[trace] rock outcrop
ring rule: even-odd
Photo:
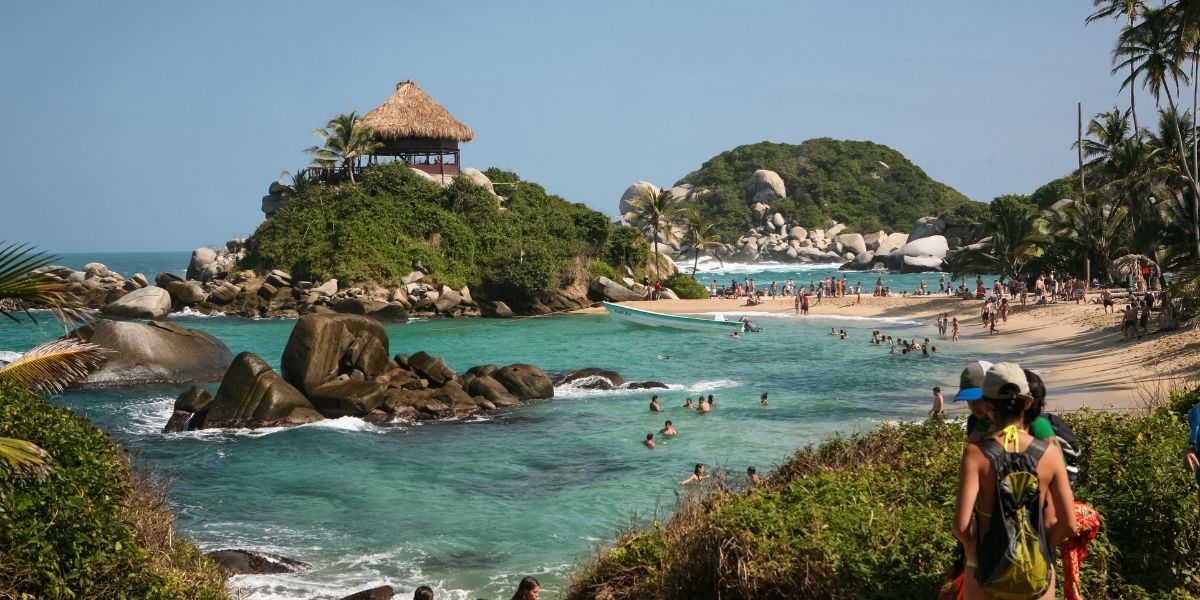
[[[630,201],[647,194],[654,196],[658,195],[662,191],[659,187],[649,182],[639,180],[630,185],[621,196],[619,203],[619,213],[623,220],[625,215],[635,209]]]
[[[219,381],[232,361],[232,353],[220,340],[205,332],[162,322],[143,323],[102,319],[73,330],[68,336],[93,343],[108,351],[102,363],[77,385],[87,388],[162,383],[204,382]]]
[[[749,185],[751,202],[769,204],[779,198],[787,197],[786,187],[781,177],[773,171],[761,169],[754,172]]]
[[[167,290],[156,286],[149,286],[134,290],[103,306],[101,312],[112,316],[139,319],[163,319],[170,313],[172,305],[171,297]]]
[[[243,352],[234,359],[212,401],[200,412],[193,414],[188,425],[188,429],[229,428],[251,428],[291,426],[319,421],[324,418],[302,393],[282,378],[261,358],[251,352]]]
[[[309,564],[278,555],[268,553],[237,549],[227,549],[207,552],[205,556],[214,562],[222,573],[227,577],[234,575],[249,574],[274,574],[306,572],[312,568]]]

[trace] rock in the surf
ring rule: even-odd
[[[72,331],[68,336],[93,343],[108,351],[101,365],[78,383],[80,387],[102,387],[160,383],[219,381],[232,360],[232,353],[220,340],[202,331],[180,327],[171,323],[155,322],[146,323],[101,319]]]
[[[311,565],[289,558],[273,554],[239,549],[227,549],[207,552],[205,556],[214,562],[222,573],[226,576],[245,574],[272,574],[295,573],[303,572],[311,569]]]
[[[388,339],[380,322],[363,316],[339,314],[315,313],[305,315],[297,321],[282,355],[281,372],[283,378],[304,393],[309,393],[319,385],[343,374],[349,375],[358,370],[367,381],[381,375],[391,362],[388,353]]]
[[[323,418],[303,394],[273,371],[268,364],[252,352],[243,352],[236,357],[226,374],[215,397],[205,410],[193,417],[194,428],[250,428],[290,426],[319,421]]]
[[[508,391],[522,401],[551,398],[554,394],[554,386],[548,375],[536,367],[528,364],[514,364],[497,369],[491,376],[502,384]]]
[[[395,596],[395,592],[391,586],[385,585],[357,592],[348,596],[343,597],[341,600],[389,600]]]
[[[470,381],[467,387],[467,392],[473,396],[480,396],[491,402],[496,406],[512,406],[519,403],[519,399],[505,388],[505,386],[490,376],[485,375],[483,376],[474,376]]]
[[[614,371],[596,368],[585,368],[559,375],[552,380],[555,386],[570,384],[583,389],[610,389],[620,386],[626,382],[622,376]]]
[[[381,405],[385,399],[383,385],[372,381],[334,380],[319,385],[309,392],[308,397],[314,408],[326,418],[336,418],[344,416],[363,417]]]

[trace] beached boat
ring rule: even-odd
[[[720,313],[713,319],[709,319],[661,313],[629,307],[624,305],[601,302],[609,314],[616,319],[625,322],[654,327],[707,331],[721,331],[726,332],[743,330],[744,324],[739,321],[727,321]]]

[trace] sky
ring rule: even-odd
[[[669,186],[713,156],[738,145],[763,141],[798,143],[814,137],[874,141],[897,149],[933,177],[982,202],[1008,193],[1026,193],[1074,168],[1077,101],[1087,116],[1129,101],[1109,71],[1117,23],[1083,26],[1092,4],[1086,0],[1017,0],[1005,3],[910,0],[886,3],[792,1],[743,3],[706,1],[502,2],[126,2],[101,2],[10,2],[0,20],[0,113],[6,117],[6,142],[0,145],[0,241],[30,242],[52,252],[188,250],[251,234],[261,221],[260,198],[283,169],[293,171],[309,162],[304,149],[318,142],[311,132],[339,111],[367,112],[385,100],[400,80],[412,79],[476,133],[463,148],[463,165],[509,169],[557,194],[615,216],[620,195],[636,179]]]

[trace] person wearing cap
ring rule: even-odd
[[[1185,465],[1189,471],[1195,473],[1199,485],[1200,483],[1200,404],[1196,404],[1190,411],[1188,415],[1188,421],[1190,429],[1189,448],[1185,452]],[[1198,491],[1198,497],[1200,497],[1200,491]]]
[[[985,371],[979,393],[991,418],[993,431],[985,435],[1002,446],[1005,452],[1027,453],[1035,445],[1034,452],[1041,450],[1036,466],[1041,505],[1051,507],[1059,517],[1051,523],[1041,514],[1036,522],[1044,525],[1046,547],[1053,548],[1065,541],[1076,529],[1074,502],[1060,449],[1056,445],[1044,444],[1024,431],[1024,413],[1033,402],[1025,372],[1016,363],[998,363]],[[978,443],[969,443],[964,450],[952,532],[963,545],[966,559],[963,581],[966,598],[989,598],[976,579],[978,541],[984,540],[992,520],[997,491],[995,466]],[[1042,598],[1055,598],[1055,580],[1052,574],[1048,589]]]
[[[955,402],[965,401],[971,414],[968,418],[967,424],[968,442],[977,441],[985,437],[991,425],[991,420],[985,405],[982,401],[982,384],[986,374],[993,364],[987,361],[976,361],[969,364],[961,373],[959,390],[954,397]]]

